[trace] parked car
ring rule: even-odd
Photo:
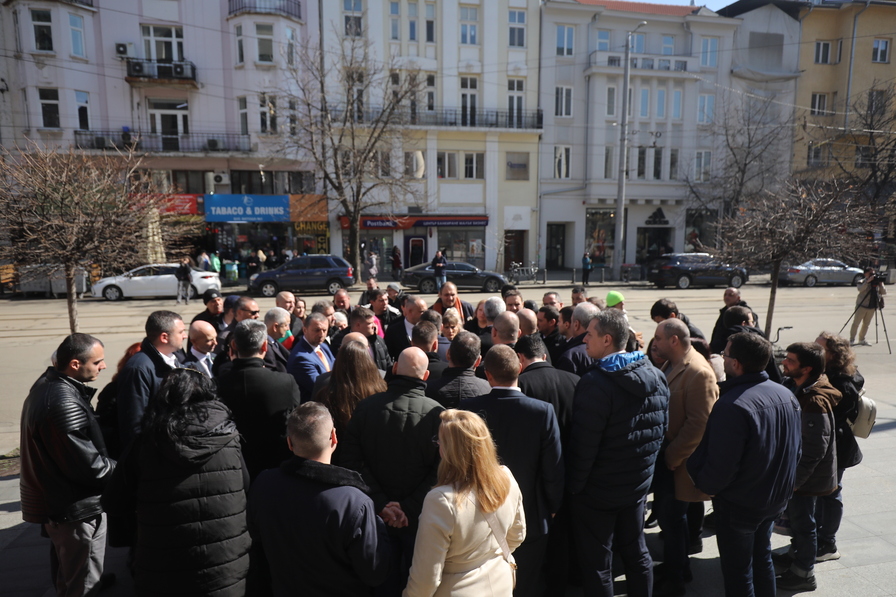
[[[709,286],[722,285],[739,288],[748,280],[748,274],[745,268],[726,264],[720,261],[715,257],[706,253],[680,253],[676,254],[665,254],[649,263],[647,280],[660,288],[667,286],[675,286],[682,289],[697,285]]]
[[[445,271],[447,281],[453,282],[459,289],[472,289],[492,293],[499,292],[502,286],[507,283],[503,275],[495,272],[482,270],[470,264],[462,262],[448,262]],[[402,284],[409,287],[417,287],[421,293],[427,294],[436,293],[437,285],[433,269],[431,263],[424,263],[403,270]]]
[[[840,261],[832,259],[814,259],[795,266],[782,266],[778,279],[780,285],[797,284],[802,284],[808,287],[813,287],[817,284],[833,284],[858,285],[864,277],[863,270],[855,267],[851,267]]]
[[[97,298],[102,297],[111,301],[120,300],[127,297],[177,297],[178,284],[175,273],[180,264],[153,264],[138,267],[120,275],[100,279],[92,285],[92,295]],[[221,289],[219,273],[192,268],[192,279],[190,291],[191,299],[203,294],[208,289]]]
[[[339,256],[327,254],[296,257],[274,269],[252,275],[249,280],[248,289],[250,293],[259,293],[266,297],[272,297],[281,291],[325,290],[333,296],[337,291],[354,285],[353,268],[346,260]]]

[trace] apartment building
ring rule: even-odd
[[[584,252],[590,253],[595,266],[611,265],[614,250],[623,250],[623,263],[643,263],[662,252],[685,250],[687,235],[704,236],[705,210],[687,202],[686,178],[701,183],[712,179],[716,138],[709,133],[714,123],[717,96],[730,87],[733,41],[739,19],[722,17],[706,8],[608,0],[546,0],[542,12],[541,103],[545,111],[545,128],[540,151],[540,207],[537,224],[547,268],[578,267]],[[624,51],[628,32],[638,30],[632,34],[628,127],[629,132],[624,246],[618,246],[615,237],[617,178],[619,170]]]

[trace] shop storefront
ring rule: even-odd
[[[586,213],[586,250],[590,254],[593,267],[612,267],[613,254],[616,249],[615,242],[615,228],[616,212],[615,208],[587,208]],[[574,259],[571,263],[578,263]]]

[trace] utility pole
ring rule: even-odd
[[[646,25],[647,21],[642,21],[631,31],[627,32],[624,59],[624,79],[622,93],[620,132],[620,146],[617,189],[612,267],[612,273],[615,280],[621,280],[621,273],[625,243],[625,221],[626,177],[628,150],[628,135],[627,130],[628,120],[631,61],[630,57],[633,34]]]

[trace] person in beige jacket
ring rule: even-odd
[[[684,583],[691,578],[688,554],[697,552],[697,537],[691,542],[689,530],[689,503],[706,501],[709,497],[696,489],[686,470],[685,463],[702,439],[710,412],[719,395],[716,376],[710,363],[692,347],[688,327],[681,320],[672,318],[659,324],[655,333],[653,346],[657,355],[667,361],[664,370],[670,388],[669,423],[655,472],[655,501],[658,505],[659,522],[663,530],[664,562],[660,573],[656,575],[654,595],[658,597],[666,595],[685,595]],[[696,513],[702,516],[702,508]]]
[[[402,597],[440,596],[465,597],[511,597],[515,580],[513,558],[505,549],[511,552],[525,540],[526,528],[521,492],[509,469],[499,465],[495,445],[487,426],[480,416],[472,412],[450,409],[442,412],[438,438],[441,461],[438,472],[438,485],[427,494],[420,517],[409,581]],[[505,535],[503,542],[497,539],[492,526]]]

